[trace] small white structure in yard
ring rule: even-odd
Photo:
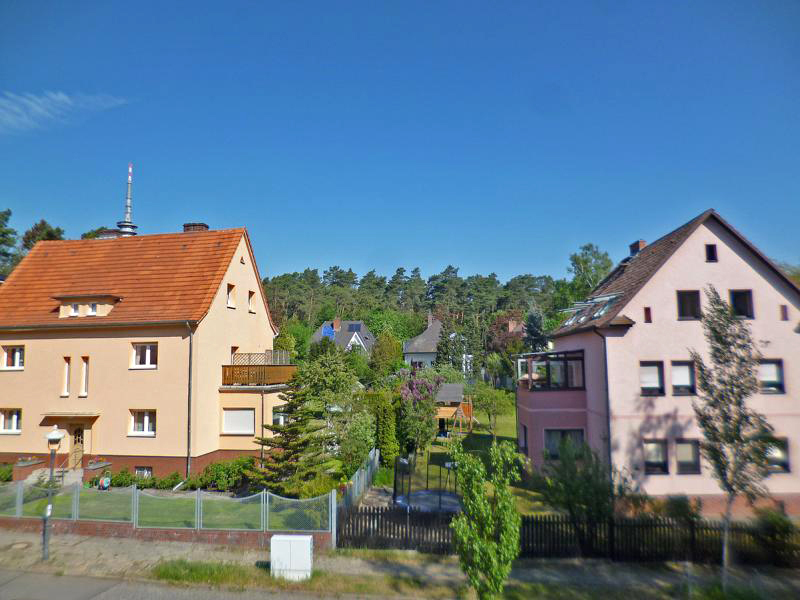
[[[272,576],[294,581],[311,579],[313,558],[313,535],[272,535],[270,542],[270,571]]]

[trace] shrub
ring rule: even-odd
[[[399,453],[399,446],[396,433],[396,411],[392,402],[392,394],[387,389],[371,394],[371,407],[376,420],[376,446],[379,450],[381,463],[385,466],[393,466],[396,457]]]
[[[220,491],[229,491],[239,487],[244,483],[246,471],[252,469],[255,465],[255,457],[247,455],[242,455],[230,461],[212,463],[207,466],[199,478],[199,487],[216,489]]]
[[[176,471],[163,478],[150,478],[155,480],[154,482],[157,489],[171,489],[178,485],[184,479],[179,472]]]
[[[392,468],[381,466],[375,473],[373,481],[373,485],[379,487],[389,487],[393,486],[394,476],[394,469]]]
[[[358,470],[375,444],[375,419],[371,413],[362,411],[353,415],[347,427],[345,435],[341,441],[339,448],[339,458],[342,463],[344,475],[349,478]]]
[[[12,480],[13,465],[9,464],[0,464],[0,482],[8,482]]]
[[[755,516],[753,520],[754,537],[760,546],[770,555],[772,563],[779,566],[787,563],[797,549],[793,539],[798,528],[782,510],[764,507],[755,509]]]
[[[685,523],[696,522],[702,518],[702,503],[700,499],[691,499],[685,495],[668,496],[664,499],[650,499],[650,505],[651,509],[654,514]]]
[[[111,479],[111,485],[114,487],[127,487],[132,485],[136,479],[130,472],[127,467],[125,467],[115,474],[112,474]]]

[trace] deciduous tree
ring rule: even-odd
[[[708,348],[709,363],[695,350],[690,351],[696,372],[699,395],[693,404],[696,420],[704,436],[700,443],[701,453],[712,466],[712,472],[726,496],[723,524],[723,588],[727,586],[730,559],[729,538],[732,508],[737,497],[742,496],[752,500],[767,493],[761,481],[769,474],[768,455],[775,441],[772,435],[773,429],[762,414],[749,407],[747,401],[758,389],[757,371],[760,355],[754,345],[746,322],[736,317],[731,308],[719,295],[713,285],[706,289],[707,306],[701,319]]]
[[[480,600],[500,597],[514,560],[520,552],[520,529],[521,519],[509,486],[520,479],[521,457],[510,443],[492,444],[489,453],[490,475],[487,476],[486,468],[480,459],[464,450],[459,438],[451,444],[450,454],[455,464],[455,474],[462,497],[463,510],[451,523],[455,547],[461,567]]]

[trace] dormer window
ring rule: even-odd
[[[122,298],[113,294],[74,294],[54,296],[53,299],[60,301],[59,318],[83,318],[88,316],[97,317],[105,317],[112,311],[116,303],[120,301]]]

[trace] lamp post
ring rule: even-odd
[[[52,513],[52,494],[54,479],[54,468],[56,452],[60,446],[61,440],[65,437],[65,432],[58,429],[58,425],[54,425],[52,430],[46,436],[47,441],[50,452],[50,477],[48,483],[47,498],[48,498],[46,510],[43,517],[43,549],[42,558],[44,562],[49,559],[49,540],[50,534],[49,519]]]

